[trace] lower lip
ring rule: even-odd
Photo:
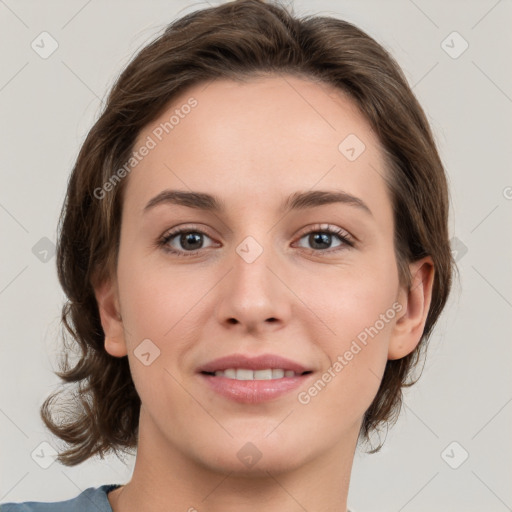
[[[200,373],[199,376],[204,379],[211,389],[223,396],[239,403],[254,404],[272,400],[292,391],[305,383],[306,380],[312,376],[312,374],[308,374],[292,377],[286,377],[278,379],[262,380],[239,380],[205,374]]]

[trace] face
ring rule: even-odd
[[[123,207],[118,265],[115,279],[97,296],[104,306],[110,297],[122,320],[107,316],[107,308],[102,308],[102,322],[107,335],[106,350],[114,356],[128,355],[132,376],[142,402],[140,431],[145,443],[164,456],[179,455],[204,467],[233,471],[253,471],[244,455],[262,456],[254,467],[260,470],[293,469],[327,453],[339,453],[348,440],[355,442],[364,414],[377,392],[387,359],[402,357],[413,349],[419,338],[401,325],[409,296],[400,288],[393,243],[394,226],[391,200],[383,177],[386,171],[375,133],[345,94],[328,86],[286,75],[252,79],[246,84],[225,80],[194,86],[175,99],[160,117],[140,133],[133,150],[148,147],[127,178]],[[248,373],[251,362],[237,363],[242,371],[215,376],[200,373],[203,367],[216,359],[234,355],[283,357],[290,361],[264,361],[259,369],[284,369],[292,362],[303,367],[292,376],[280,378],[281,372]],[[212,209],[212,199],[195,204],[190,192],[212,195],[219,209]],[[236,362],[209,365],[210,372],[238,366]],[[163,191],[181,191],[182,195],[161,196]],[[252,382],[236,379],[254,377]]]

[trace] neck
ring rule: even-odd
[[[130,512],[140,510],[152,511],[225,512],[255,512],[264,509],[268,512],[303,512],[310,509],[319,512],[346,512],[350,478],[359,425],[355,425],[349,440],[344,440],[322,453],[295,468],[281,467],[261,467],[257,464],[243,472],[239,470],[213,468],[202,461],[193,459],[177,447],[169,443],[148,419],[141,414],[137,455],[132,479],[124,486],[110,493],[108,497],[114,512]]]

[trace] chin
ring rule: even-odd
[[[268,477],[267,471],[273,475],[285,472],[293,471],[308,462],[307,453],[303,447],[308,446],[311,450],[312,444],[305,439],[294,439],[289,437],[286,443],[278,435],[273,439],[274,433],[266,438],[262,435],[238,437],[227,439],[223,442],[213,442],[201,453],[196,452],[196,456],[201,465],[206,468],[224,474],[234,473],[250,478]]]

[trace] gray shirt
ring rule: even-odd
[[[123,484],[106,484],[96,488],[92,487],[85,490],[78,496],[68,500],[57,502],[36,502],[32,501],[20,503],[6,503],[0,504],[0,512],[113,512],[108,499],[107,494],[111,491],[121,486]],[[352,512],[348,508],[346,512]]]
[[[121,486],[123,484],[106,484],[96,488],[92,487],[85,490],[78,496],[68,500],[56,502],[39,502],[31,501],[20,503],[6,503],[0,504],[0,512],[113,512],[108,499],[107,494],[111,491]]]

